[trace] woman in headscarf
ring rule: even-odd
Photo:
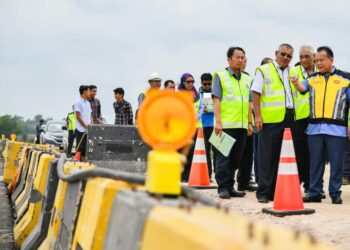
[[[194,77],[189,73],[184,73],[181,77],[179,87],[178,85],[178,90],[183,91],[192,91],[194,96],[194,107],[196,112],[197,118],[197,128],[198,128],[202,126],[201,121],[201,116],[203,112],[203,105],[200,101],[200,95],[198,91],[196,89],[194,85],[195,81],[194,82]],[[184,168],[184,170],[182,174],[182,181],[187,183],[189,178],[191,167],[194,151],[197,134],[197,131],[193,139],[193,143],[189,152],[187,156],[187,162]]]

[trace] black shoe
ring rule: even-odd
[[[269,199],[264,197],[259,197],[261,198],[257,198],[259,203],[268,203],[269,201]]]
[[[244,191],[255,192],[258,188],[257,186],[250,184],[249,184],[245,186],[238,186],[238,191]]]
[[[342,204],[342,200],[340,196],[335,196],[337,197],[332,197],[332,204]]]
[[[322,202],[322,200],[321,196],[317,197],[310,197],[309,195],[305,195],[307,196],[303,197],[303,202],[308,203],[309,203],[313,202],[318,203]]]
[[[230,190],[228,190],[229,195],[232,197],[243,197],[247,194],[244,192],[237,191],[233,189],[232,189]]]
[[[224,199],[230,199],[231,196],[230,195],[228,191],[226,190],[222,190],[224,191],[220,191],[219,194],[219,198]]]

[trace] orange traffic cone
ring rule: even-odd
[[[199,188],[216,188],[212,186],[211,187],[208,171],[208,167],[207,163],[205,147],[204,140],[203,128],[199,128],[198,131],[197,136],[194,153],[192,162],[190,174],[188,184],[189,186]]]
[[[302,214],[311,214],[316,211],[313,209],[306,209],[304,208],[302,196],[300,186],[299,178],[293,144],[291,132],[289,128],[286,128],[284,132],[279,166],[274,199],[274,203],[273,208],[263,208],[262,212],[271,214],[277,216],[295,215]]]
[[[79,161],[80,161],[81,157],[81,153],[78,151],[75,153],[74,160]]]

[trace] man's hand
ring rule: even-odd
[[[350,141],[350,126],[348,129],[348,137]]]
[[[253,128],[252,123],[248,123],[248,126],[247,135],[250,136],[253,134]]]
[[[257,115],[256,114],[255,121],[255,125],[258,131],[262,130],[263,126],[263,121],[261,115],[261,114]]]
[[[215,134],[218,136],[220,136],[222,132],[222,126],[221,122],[216,122],[215,127]]]
[[[298,76],[290,76],[289,79],[293,84],[294,85],[298,84]]]

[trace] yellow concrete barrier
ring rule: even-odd
[[[315,241],[304,235],[286,230],[251,222],[245,216],[231,214],[215,208],[203,207],[197,207],[190,209],[182,209],[158,206],[151,211],[144,227],[143,236],[141,243],[141,250],[151,250],[155,249],[174,250],[180,249],[185,250],[202,249],[200,250],[213,249],[221,250],[236,249],[253,249],[290,250],[295,249],[302,250],[324,250],[332,248],[324,244],[315,243]]]
[[[52,212],[50,224],[47,235],[45,239],[42,243],[38,249],[46,250],[49,249],[54,249],[58,239],[58,234],[59,234],[62,222],[64,209],[64,205],[67,194],[68,183],[60,180],[58,184],[55,200]],[[90,169],[96,166],[86,163],[78,162],[66,162],[64,166],[64,170],[65,174],[70,174],[72,170],[81,169]]]
[[[22,206],[18,210],[18,214],[24,213],[20,220],[16,224],[14,228],[14,236],[17,246],[21,246],[23,242],[26,238],[31,232],[35,226],[37,224],[41,208],[42,200],[42,196],[44,192],[44,188],[46,184],[48,169],[51,161],[54,157],[53,155],[43,154],[40,158],[39,163],[33,176],[34,179],[33,186],[28,188],[31,190],[30,196],[24,201]]]
[[[5,183],[9,184],[13,178],[15,174],[16,170],[16,166],[18,165],[18,161],[20,149],[23,144],[22,142],[9,141],[8,144],[5,154],[6,156],[4,166],[4,174],[3,179]]]
[[[88,180],[86,186],[79,216],[72,246],[73,250],[79,249],[90,250],[102,249],[107,229],[109,218],[114,197],[119,190],[132,188],[132,185],[125,182],[102,178],[94,178]]]

